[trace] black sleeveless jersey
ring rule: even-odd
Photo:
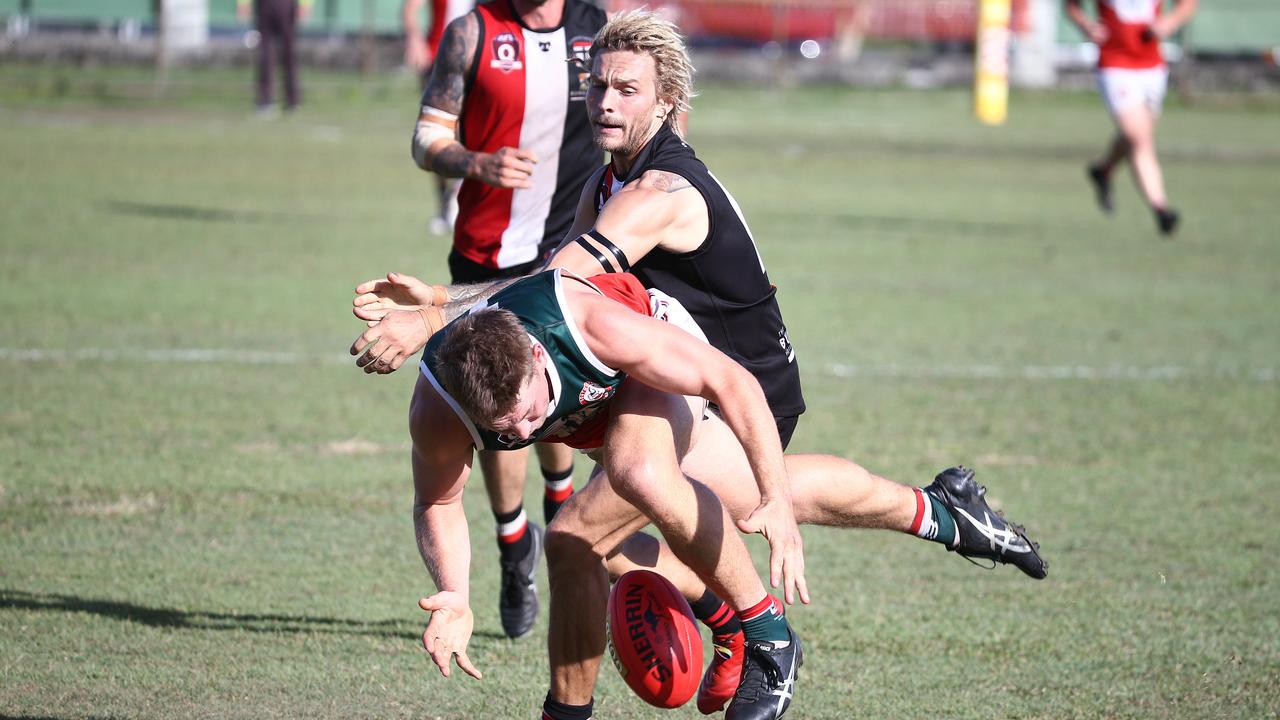
[[[618,188],[652,170],[672,172],[686,179],[703,197],[709,210],[709,232],[702,245],[689,253],[671,253],[655,247],[629,269],[646,287],[659,289],[680,301],[703,330],[709,342],[750,371],[760,383],[775,417],[799,416],[805,409],[795,351],[790,342],[776,297],[776,287],[771,284],[749,228],[736,201],[694,154],[694,150],[665,124],[641,152],[626,178],[614,178],[611,165],[603,174],[595,196],[597,213]]]

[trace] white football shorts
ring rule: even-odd
[[[1167,67],[1159,67],[1138,69],[1120,68],[1100,68],[1098,72],[1098,82],[1099,90],[1110,114],[1115,116],[1140,104],[1144,105],[1155,115],[1160,115],[1167,88],[1168,72]]]

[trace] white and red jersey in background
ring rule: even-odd
[[[572,222],[580,192],[590,175],[603,164],[603,153],[594,145],[585,109],[587,68],[571,59],[586,60],[593,37],[606,21],[605,12],[580,0],[566,0],[561,25],[549,30],[533,30],[523,25],[508,0],[494,0],[475,9],[480,25],[479,41],[459,121],[459,141],[470,151],[492,153],[506,146],[533,151],[538,159],[528,189],[501,189],[468,178],[461,186],[453,246],[460,255],[486,267],[501,269],[531,262],[559,244]]]
[[[1099,22],[1107,29],[1107,38],[1100,49],[1099,68],[1145,69],[1163,66],[1164,62],[1160,47],[1160,40],[1150,32],[1150,26],[1161,13],[1163,0],[1097,0]]]

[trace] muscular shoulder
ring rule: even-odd
[[[419,373],[410,405],[410,433],[415,445],[415,453],[425,461],[447,463],[465,455],[468,459],[474,443],[467,429],[451,406],[426,377]]]
[[[631,213],[640,213],[657,222],[668,221],[684,218],[703,206],[701,195],[687,179],[677,173],[661,170],[648,170],[635,180],[624,185],[610,200],[606,207],[614,206],[615,213],[625,208]]]

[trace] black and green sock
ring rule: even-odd
[[[789,642],[790,633],[782,605],[771,595],[767,594],[760,602],[738,613],[745,639],[749,641],[755,640],[768,641],[776,645]]]

